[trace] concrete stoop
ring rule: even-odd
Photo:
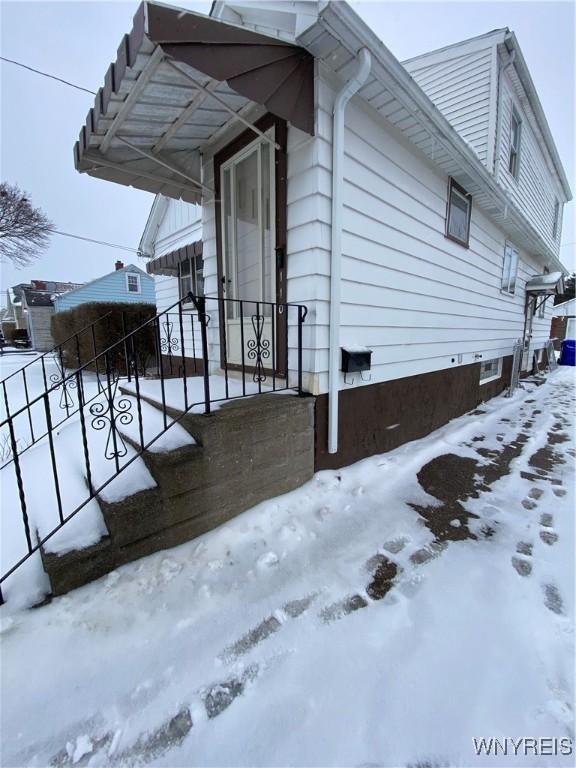
[[[113,504],[98,500],[109,534],[93,546],[59,555],[41,551],[44,568],[49,577],[53,595],[60,595],[102,576],[119,566],[155,552],[182,544],[226,522],[257,503],[295,489],[312,477],[314,470],[314,398],[267,394],[261,396],[228,402],[210,415],[187,414],[179,422],[195,439],[198,444],[163,453],[143,452],[142,457],[157,484],[156,488],[139,492]]]

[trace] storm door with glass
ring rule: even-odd
[[[270,304],[276,300],[275,213],[274,147],[265,140],[256,140],[221,166],[220,189],[222,239],[221,276],[225,329],[226,361],[228,365],[250,368],[271,369],[276,367],[276,346],[273,342],[276,314]],[[273,129],[268,133],[273,137]]]

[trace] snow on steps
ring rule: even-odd
[[[109,535],[88,548],[62,553],[42,552],[43,565],[50,579],[53,595],[59,595],[104,575],[119,566],[154,552],[181,544],[224,523],[259,502],[294,489],[312,477],[314,469],[314,399],[267,394],[260,397],[228,402],[209,416],[187,413],[178,425],[174,425],[159,439],[170,445],[167,435],[176,427],[193,436],[192,443],[161,452],[148,450],[142,454],[143,463],[157,485],[114,500],[99,497],[98,502]],[[124,438],[137,449],[137,425],[132,424],[129,434],[122,426]],[[167,409],[170,418],[180,417],[181,413],[173,409]],[[114,482],[121,481],[122,473]]]

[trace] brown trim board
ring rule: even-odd
[[[316,396],[315,411],[315,471],[339,468],[376,454],[392,450],[407,442],[424,437],[453,419],[477,407],[479,403],[501,393],[509,385],[513,357],[504,357],[501,379],[480,386],[480,363],[472,364],[339,391],[339,453],[329,454],[327,450],[328,418],[328,394]]]
[[[283,303],[287,302],[286,293],[287,208],[287,122],[268,112],[254,124],[263,132],[275,126],[275,141],[281,148],[275,150],[275,190],[276,210],[275,214],[276,256],[276,303]],[[214,156],[215,219],[216,233],[217,265],[218,297],[223,299],[223,250],[221,226],[221,166],[256,139],[253,130],[247,129]],[[285,313],[276,313],[275,325],[276,331],[276,344],[277,376],[285,375],[286,345],[286,328],[287,318]],[[219,301],[220,321],[220,337],[221,367],[225,367],[222,353],[225,345],[224,332],[224,319],[222,315],[222,305]],[[228,364],[228,368],[234,369],[240,367]]]

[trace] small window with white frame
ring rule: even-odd
[[[128,293],[141,293],[141,288],[140,275],[135,273],[127,272],[126,275],[126,288]]]
[[[538,307],[537,316],[540,320],[545,318],[545,313],[547,297],[545,296],[538,296],[535,300],[537,307]],[[548,267],[544,267],[544,274],[549,274],[550,271]]]
[[[518,251],[509,243],[505,243],[505,248],[503,264],[503,269],[501,287],[502,292],[514,295],[515,291],[518,267],[519,259]]]
[[[545,317],[546,303],[546,297],[542,296],[541,296],[537,298],[538,304],[538,310],[537,315],[538,319],[544,319]]]
[[[510,135],[510,140],[509,163],[508,170],[515,179],[518,179],[520,167],[520,153],[522,126],[522,121],[515,107],[512,108]]]
[[[560,214],[560,203],[558,199],[555,199],[553,217],[553,230],[552,235],[554,240],[556,240],[558,236],[559,232]]]
[[[446,237],[455,241],[466,247],[469,247],[470,226],[472,203],[472,196],[453,179],[450,177],[449,182],[447,211],[446,226]]]
[[[181,300],[191,292],[196,296],[204,296],[203,261],[202,254],[197,254],[186,258],[179,263],[179,295]]]
[[[499,379],[502,373],[502,358],[497,358],[481,362],[480,369],[480,384],[484,384]]]

